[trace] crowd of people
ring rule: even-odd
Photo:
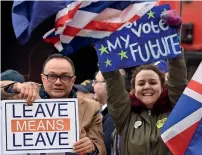
[[[32,105],[35,100],[39,98],[43,99],[60,98],[78,98],[78,107],[80,132],[80,140],[74,143],[74,153],[57,153],[57,155],[69,155],[71,154],[92,155],[171,155],[172,154],[161,138],[161,129],[179,98],[187,84],[187,76],[186,67],[183,54],[181,56],[164,61],[163,60],[150,64],[146,64],[136,67],[130,76],[124,69],[102,73],[99,69],[95,74],[94,79],[88,79],[80,84],[74,84],[76,79],[74,64],[69,58],[60,54],[52,54],[47,59],[42,67],[41,80],[43,84],[32,82],[25,82],[23,76],[17,72],[12,70],[7,71],[1,74],[1,99],[25,99],[27,105]]]
[[[125,154],[129,155],[132,154],[143,155],[148,154],[167,155],[172,154],[160,138],[160,128],[156,125],[158,121],[166,120],[168,116],[187,84],[186,72],[186,68],[183,56],[169,60],[168,63],[164,61],[160,61],[152,64],[142,65],[135,69],[130,79],[124,69],[103,73],[99,69],[95,74],[95,78],[90,80],[86,80],[80,84],[74,84],[76,79],[74,66],[72,61],[67,57],[60,54],[53,54],[48,57],[43,66],[41,76],[42,84],[31,82],[24,82],[23,76],[16,71],[9,70],[1,74],[1,99],[26,99],[26,104],[31,105],[37,97],[42,99],[59,98],[78,98],[80,133],[80,140],[74,144],[74,148],[75,154],[87,154],[114,155]],[[127,86],[130,80],[130,88]],[[176,73],[181,74],[180,78]]]

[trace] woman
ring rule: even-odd
[[[146,68],[151,69],[155,69],[153,70],[157,71],[161,78],[162,82],[162,83],[165,83],[167,82],[168,67],[167,62],[166,62],[162,60],[159,61],[153,64],[155,66],[159,69],[157,70],[156,68],[151,66],[152,65],[148,65],[142,66],[134,72],[133,77],[135,77],[135,73],[136,75],[140,70],[141,69],[148,69]],[[115,129],[112,135],[113,143],[112,148],[111,155],[120,155],[121,153],[121,138],[117,131],[115,130],[117,129]],[[132,94],[134,94],[134,87],[133,87],[130,92],[131,96],[130,97],[132,101],[133,99],[133,101],[131,105],[134,111],[140,110],[141,109],[136,106],[140,106],[141,108],[141,104],[138,105],[138,102],[135,102],[137,104],[134,104],[134,101],[136,98],[136,96]],[[168,109],[170,112],[171,107],[169,105],[168,103],[168,105],[169,107],[164,107]],[[162,73],[166,74],[165,75],[165,81],[162,79],[164,76]],[[165,105],[162,102],[162,106],[163,106]],[[162,72],[161,74],[158,70],[159,70]],[[132,83],[134,82],[134,79],[133,78]],[[163,90],[166,91],[167,91],[167,89]],[[166,97],[168,96],[166,95],[165,95]]]
[[[131,83],[133,91],[133,95],[129,96],[125,89],[124,85],[124,81],[122,77],[118,71],[114,71],[103,74],[107,84],[108,100],[108,109],[114,121],[117,130],[121,137],[121,145],[122,143],[121,152],[122,155],[171,155],[171,153],[161,139],[160,134],[161,127],[162,127],[172,109],[177,102],[185,87],[186,87],[187,81],[186,68],[183,55],[168,61],[169,70],[168,83],[166,87],[165,83],[165,79],[164,74],[159,71],[156,66],[152,65],[143,65],[137,68],[133,74]]]

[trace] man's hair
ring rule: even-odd
[[[43,74],[44,70],[44,69],[46,65],[50,60],[55,59],[63,59],[69,62],[72,68],[74,76],[75,74],[75,68],[72,60],[68,57],[62,55],[62,54],[54,53],[56,54],[51,54],[46,60],[43,65],[42,72]]]

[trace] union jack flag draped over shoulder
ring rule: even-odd
[[[93,1],[75,1],[71,2],[63,9],[58,12],[56,16],[55,23],[55,28],[46,33],[43,37],[45,41],[51,43],[61,52],[65,55],[67,55],[78,50],[80,48],[93,43],[108,36],[129,22],[133,22],[138,19],[151,9],[156,3],[156,2],[119,1],[101,1],[95,0]]]
[[[172,152],[175,155],[202,155],[202,61],[199,66],[194,75],[185,89],[179,100],[177,104],[171,113],[168,119],[164,125],[162,130],[162,134],[161,136],[163,140]]]

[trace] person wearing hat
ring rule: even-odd
[[[75,89],[78,96],[81,96],[85,98],[93,99],[94,95],[94,89],[92,85],[93,81],[94,80],[86,80],[84,81],[80,84],[74,84],[74,89]]]
[[[7,85],[8,85],[14,81],[14,82],[18,82],[22,83],[26,81],[25,80],[23,76],[23,75],[16,71],[11,69],[7,70],[1,73],[1,77],[0,86],[3,87]],[[3,99],[2,97],[1,99]]]
[[[23,75],[16,71],[11,69],[10,69],[8,70],[7,70],[2,73],[1,74],[1,80],[3,81],[7,80],[5,81],[14,81],[23,83],[25,80],[23,76]]]

